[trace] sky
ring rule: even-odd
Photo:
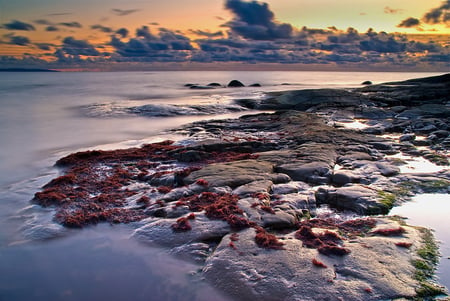
[[[450,0],[366,0],[362,1],[346,0],[268,0],[264,1],[232,0],[107,0],[0,0],[0,67],[31,66],[54,68],[88,67],[115,68],[133,66],[184,67],[188,66],[227,65],[246,67],[274,65],[287,67],[298,66],[319,66],[359,68],[387,68],[427,70],[450,70]]]

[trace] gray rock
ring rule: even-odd
[[[378,191],[359,184],[356,184],[338,188],[330,189],[324,194],[323,190],[315,196],[323,202],[338,208],[350,210],[362,215],[387,213],[388,209],[385,205],[379,202]]]
[[[414,141],[416,139],[416,135],[414,134],[406,134],[401,136],[400,135],[399,141],[401,142],[410,141]]]
[[[233,194],[235,194],[241,197],[247,197],[252,195],[256,193],[268,193],[272,185],[272,181],[267,180],[264,180],[260,181],[256,181],[240,186],[233,191]]]
[[[135,230],[132,235],[137,239],[145,243],[174,247],[189,243],[206,241],[219,239],[230,232],[230,227],[225,221],[208,219],[203,213],[195,213],[196,218],[188,221],[192,225],[192,230],[180,232],[173,232],[172,225],[176,223],[176,219],[149,220],[148,224],[140,227]]]
[[[234,188],[256,181],[271,180],[272,176],[273,166],[271,163],[252,160],[243,160],[227,163],[211,164],[197,171],[192,172],[189,176],[184,179],[184,182],[188,184],[192,183],[201,178],[202,178],[208,181],[210,187],[227,186]]]
[[[345,241],[344,246],[352,251],[344,257],[320,255],[317,250],[303,247],[301,241],[294,238],[291,233],[280,239],[285,243],[284,250],[271,250],[259,248],[254,241],[255,229],[247,229],[239,232],[237,241],[233,241],[234,248],[230,246],[230,235],[225,236],[214,252],[207,260],[203,271],[206,278],[215,286],[237,300],[257,300],[266,301],[285,300],[289,301],[300,300],[310,301],[317,300],[366,300],[370,301],[395,299],[403,297],[410,298],[415,295],[417,283],[414,279],[414,268],[411,263],[414,258],[411,252],[401,250],[393,244],[400,239],[379,236],[365,237],[360,237],[351,242]],[[407,232],[401,240],[417,244],[420,240],[420,232],[414,228],[406,227]],[[311,263],[314,258],[326,264],[327,268],[318,268]],[[395,222],[378,219],[379,223],[384,223],[393,227],[400,226]],[[383,253],[382,260],[373,260]],[[371,293],[366,292],[369,288]]]
[[[337,185],[338,186],[343,186],[349,183],[354,183],[359,182],[360,178],[359,176],[350,171],[346,170],[340,170],[338,171],[337,171],[333,174],[331,179],[333,184]]]
[[[328,183],[332,174],[332,168],[329,164],[322,162],[316,162],[306,163],[299,161],[301,162],[290,163],[281,165],[276,167],[276,171],[289,175],[293,180],[298,181],[302,181],[317,184],[323,184]]]
[[[394,176],[400,173],[400,169],[396,166],[392,165],[388,163],[382,162],[378,162],[374,165],[376,165],[382,175],[388,177]]]

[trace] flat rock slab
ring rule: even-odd
[[[189,184],[194,182],[199,179],[203,179],[207,181],[211,187],[216,187],[227,186],[234,188],[253,182],[258,181],[270,180],[277,176],[273,172],[273,164],[255,160],[243,160],[227,163],[211,164],[200,170],[191,173],[184,181]]]
[[[421,239],[419,231],[411,227],[404,227],[406,231],[402,236],[394,237],[386,237],[371,235],[356,238],[351,241],[344,241],[344,247],[349,249],[351,253],[344,256],[327,256],[320,254],[317,250],[304,247],[301,241],[297,239],[291,234],[286,235],[280,239],[285,243],[283,250],[270,250],[259,248],[255,242],[255,229],[249,229],[239,232],[237,240],[230,235],[226,236],[206,262],[204,273],[207,279],[217,287],[238,300],[259,300],[263,301],[280,300],[389,300],[403,297],[408,298],[414,296],[417,283],[413,278],[414,269],[409,262],[415,258],[412,251],[416,246],[409,249],[399,247],[394,244],[401,241],[420,245]],[[397,223],[385,218],[379,218],[377,223],[384,227],[400,227]],[[318,267],[312,263],[313,258],[322,262],[327,268]]]

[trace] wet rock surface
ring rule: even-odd
[[[415,268],[412,263],[423,244],[421,231],[385,217],[343,220],[321,218],[317,208],[325,205],[341,210],[350,210],[357,216],[387,214],[392,207],[418,192],[450,191],[450,175],[448,167],[449,129],[449,75],[439,77],[369,86],[350,90],[319,89],[275,93],[260,102],[249,100],[240,103],[254,108],[278,110],[273,113],[246,115],[239,118],[196,122],[173,131],[187,138],[179,142],[165,141],[127,150],[79,152],[60,159],[56,164],[64,170],[64,174],[45,185],[32,201],[41,206],[55,209],[55,221],[66,227],[82,227],[100,222],[131,223],[135,228],[133,236],[141,241],[166,247],[177,256],[205,264],[203,272],[208,279],[228,294],[240,300],[378,300],[414,297],[420,285],[414,274]],[[443,166],[442,171],[426,174],[408,174],[400,171],[405,162],[396,155],[406,155],[423,158]],[[349,129],[344,126],[356,120],[362,125],[361,129]]]

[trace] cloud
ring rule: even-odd
[[[101,55],[100,54],[90,43],[84,40],[76,40],[75,38],[71,37],[67,37],[63,39],[63,44],[62,51],[67,54],[72,55],[97,56]]]
[[[115,32],[115,33],[119,35],[123,38],[127,37],[129,33],[128,29],[124,28],[120,28],[120,29]]]
[[[223,37],[224,35],[222,31],[218,31],[214,32],[199,30],[194,30],[190,29],[189,32],[196,35],[211,38]]]
[[[446,24],[446,23],[450,22],[450,0],[447,0],[442,3],[442,5],[437,8],[435,8],[426,13],[423,18],[426,23],[431,24],[437,24],[442,23]]]
[[[420,20],[416,18],[410,17],[404,20],[399,24],[398,23],[397,27],[405,28],[408,28],[415,27],[420,25]]]
[[[45,19],[40,19],[33,21],[35,24],[43,25],[47,25],[50,26],[50,25],[54,25],[53,23]]]
[[[14,36],[10,37],[10,44],[15,45],[22,46],[26,46],[30,44],[30,39],[28,37],[20,36]]]
[[[397,9],[391,8],[388,6],[387,5],[384,9],[384,13],[387,14],[399,14],[403,13],[404,10],[402,9]]]
[[[51,25],[49,26],[47,26],[45,30],[48,32],[52,32],[59,31],[59,28],[55,26]]]
[[[47,51],[51,50],[51,47],[55,45],[53,45],[48,43],[35,43],[35,46],[39,48],[41,50]]]
[[[125,10],[114,8],[113,7],[112,12],[118,16],[124,16],[140,11],[140,9],[131,9]]]
[[[52,13],[45,15],[48,16],[63,16],[70,15],[73,13],[61,12],[59,13]]]
[[[65,22],[57,23],[60,25],[71,28],[82,28],[82,25],[78,22],[75,21],[71,22]]]
[[[239,0],[226,0],[225,4],[225,8],[231,11],[235,16],[233,20],[225,24],[224,26],[228,27],[234,32],[245,38],[257,40],[263,40],[284,39],[292,37],[293,28],[290,24],[284,23],[279,23],[274,20],[274,13],[269,8],[268,4],[256,1],[247,2]]]
[[[98,24],[96,24],[91,26],[91,29],[96,30],[98,30],[105,33],[111,33],[114,31],[109,27],[108,27]]]
[[[396,39],[393,35],[389,35],[385,33],[370,37],[368,40],[361,41],[360,46],[361,50],[366,51],[372,51],[380,53],[398,53],[406,51],[406,44],[403,42]]]
[[[13,30],[30,31],[34,31],[35,29],[36,28],[32,25],[21,21],[16,20],[12,20],[11,22],[3,24],[4,29]]]

